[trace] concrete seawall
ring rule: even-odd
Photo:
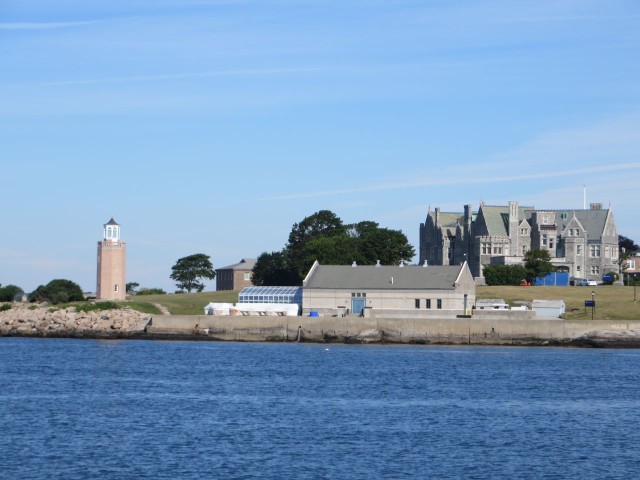
[[[169,316],[159,315],[153,317],[145,333],[152,338],[182,338],[186,336],[203,339],[226,341],[281,341],[360,343],[381,343],[463,345],[558,345],[640,347],[640,321],[567,321],[560,319],[531,319],[495,318],[484,315],[478,318],[414,319],[342,317],[212,316]]]
[[[0,311],[0,336],[104,338],[186,339],[193,340],[266,342],[289,342],[382,343],[448,345],[543,345],[640,347],[640,321],[606,320],[567,321],[555,318],[531,318],[498,312],[475,312],[473,317],[457,317],[453,315],[441,318],[356,317],[258,316],[158,315],[152,316],[128,309],[93,312],[77,312],[74,308],[58,309],[41,306],[17,304],[7,311]]]

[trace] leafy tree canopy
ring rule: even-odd
[[[548,250],[544,249],[534,249],[528,251],[525,255],[524,259],[525,263],[526,278],[532,285],[536,277],[543,277],[556,270],[551,263],[551,259]]]
[[[35,291],[30,294],[30,302],[47,302],[53,304],[65,303],[84,300],[84,296],[82,290],[79,285],[69,280],[63,279],[56,279],[49,282],[46,286],[40,285]]]
[[[626,253],[634,252],[640,250],[640,246],[630,239],[624,236],[620,235],[618,237],[619,246],[620,250]]]
[[[257,286],[284,286],[299,285],[299,276],[289,265],[287,261],[286,254],[283,252],[273,252],[269,253],[265,252],[259,256],[253,269],[253,284]]]
[[[135,293],[137,288],[139,287],[139,283],[135,282],[129,282],[127,283],[126,284],[126,292],[129,293]]]
[[[181,258],[176,263],[172,268],[172,272],[170,278],[176,281],[176,286],[182,290],[186,290],[190,293],[193,289],[200,293],[203,290],[205,285],[200,281],[203,279],[214,279],[216,274],[214,270],[209,256],[200,253]]]
[[[17,296],[22,295],[23,291],[20,287],[13,285],[7,285],[4,287],[0,287],[0,301],[5,302],[10,302],[15,300]]]
[[[340,218],[331,211],[321,210],[293,225],[287,244],[281,252],[264,253],[258,258],[253,271],[254,275],[253,280],[255,285],[300,285],[314,261],[318,260],[322,264],[348,265],[355,261],[360,265],[375,264],[378,260],[383,264],[389,265],[411,260],[415,254],[414,248],[409,244],[407,238],[402,232],[380,227],[377,222],[365,221],[345,226]]]

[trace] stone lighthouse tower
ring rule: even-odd
[[[103,241],[98,242],[97,259],[97,277],[96,298],[106,300],[125,300],[126,290],[126,243],[121,241],[120,236],[120,227],[112,217],[109,222],[104,225]]]

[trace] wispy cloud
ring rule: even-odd
[[[489,22],[500,23],[535,23],[566,22],[603,21],[602,16],[592,15],[581,15],[539,16],[531,15],[533,16],[511,17],[495,17],[488,20]],[[607,20],[628,20],[640,17],[637,15],[631,15],[629,16],[611,16],[607,17]]]
[[[401,181],[374,184],[368,186],[348,188],[266,197],[259,200],[294,200],[318,197],[327,197],[360,193],[440,186],[507,183],[525,180],[537,180],[562,177],[576,176],[576,168],[564,170],[533,172],[524,171],[518,174],[504,175],[499,175],[489,172],[485,175],[465,175],[464,168],[449,170],[446,174],[442,173],[436,178],[428,178],[419,180]],[[580,168],[581,175],[617,171],[625,171],[640,170],[640,162],[631,162],[618,164],[600,165]]]
[[[43,30],[76,27],[99,23],[103,22],[105,20],[92,20],[88,21],[62,22],[18,22],[0,23],[0,30]]]
[[[318,73],[328,70],[320,67],[294,67],[288,68],[284,68],[246,69],[220,70],[216,71],[185,73],[131,76],[103,78],[80,80],[69,80],[43,83],[42,85],[53,86],[87,85],[148,82],[174,80],[192,79],[216,77],[253,76],[295,74]]]

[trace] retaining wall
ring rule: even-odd
[[[153,316],[151,323],[147,326],[147,334],[153,336],[195,335],[214,340],[249,341],[289,341],[363,343],[385,342],[389,343],[519,345],[567,344],[603,346],[611,345],[640,346],[640,321],[567,321],[553,318],[517,319],[501,316],[475,316],[471,318],[421,319],[404,318],[321,317],[232,316],[228,317],[200,316]]]

